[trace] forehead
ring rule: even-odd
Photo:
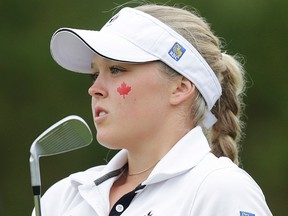
[[[160,62],[159,61],[143,62],[145,63],[129,62],[117,61],[112,59],[106,58],[102,56],[96,54],[92,59],[91,64],[91,69],[93,69],[101,67],[107,65],[117,65],[125,67],[132,67],[134,68],[140,66],[144,66],[148,65],[152,66],[152,65],[157,67],[158,69],[160,64]]]
[[[106,58],[96,54],[96,55],[93,56],[91,63],[91,68],[93,68],[91,69],[96,68],[104,64],[114,64],[118,61],[114,61],[110,59]]]

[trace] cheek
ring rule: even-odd
[[[95,104],[94,97],[92,97],[91,100],[91,106],[93,118],[95,117],[95,113],[94,112],[95,108]]]
[[[120,83],[114,88],[114,97],[116,100],[114,101],[115,107],[117,110],[118,115],[123,119],[123,118],[127,118],[127,115],[132,116],[130,117],[137,115],[137,111],[139,110],[139,107],[143,98],[140,97],[141,93],[141,86],[137,85],[137,81],[136,83],[132,81],[124,81]]]
[[[118,91],[119,95],[123,97],[124,100],[126,95],[127,97],[130,92],[131,92],[132,88],[132,87],[127,84],[126,82],[122,82],[120,86],[118,87],[117,88],[117,93]]]

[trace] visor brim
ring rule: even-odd
[[[135,45],[124,38],[108,32],[85,30],[66,28],[62,28],[57,31],[52,37],[50,47],[52,56],[55,61],[61,66],[66,69],[71,71],[90,74],[91,72],[91,63],[94,55],[97,54],[109,59],[116,61],[136,63],[150,62],[151,61],[159,60],[160,59],[144,51],[140,48]]]

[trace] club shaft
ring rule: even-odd
[[[40,197],[41,199],[40,195],[34,195],[34,199],[35,211],[35,215],[37,216],[41,216],[41,212]]]

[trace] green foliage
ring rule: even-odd
[[[33,207],[33,200],[30,184],[29,164],[28,162],[30,145],[37,136],[48,127],[62,118],[71,114],[77,114],[84,118],[93,129],[92,116],[90,112],[90,99],[87,90],[91,83],[89,77],[68,72],[61,68],[52,60],[49,50],[50,37],[57,28],[65,26],[69,27],[99,29],[110,17],[112,12],[106,12],[117,5],[110,0],[100,2],[95,0],[74,1],[60,0],[41,1],[1,0],[0,5],[1,10],[0,17],[1,60],[0,69],[2,74],[0,87],[1,103],[1,142],[0,149],[1,155],[0,202],[0,215],[8,216],[29,215]],[[286,129],[288,117],[288,92],[285,87],[288,80],[287,52],[288,16],[287,10],[288,1],[280,0],[271,1],[265,0],[224,0],[220,1],[196,0],[183,0],[183,5],[188,4],[198,9],[201,15],[207,19],[218,36],[225,38],[226,44],[225,49],[232,54],[240,53],[245,58],[249,87],[246,100],[247,106],[246,112],[247,120],[246,138],[243,142],[242,158],[244,169],[248,171],[259,184],[265,193],[268,204],[275,215],[285,215],[287,210],[287,170],[288,158],[285,154],[288,150]],[[94,141],[94,145],[76,152],[50,158],[41,159],[43,191],[47,189],[51,184],[73,172],[84,170],[92,166],[105,163],[108,151]],[[118,1],[119,5],[126,1]],[[112,157],[112,152],[107,158]]]

